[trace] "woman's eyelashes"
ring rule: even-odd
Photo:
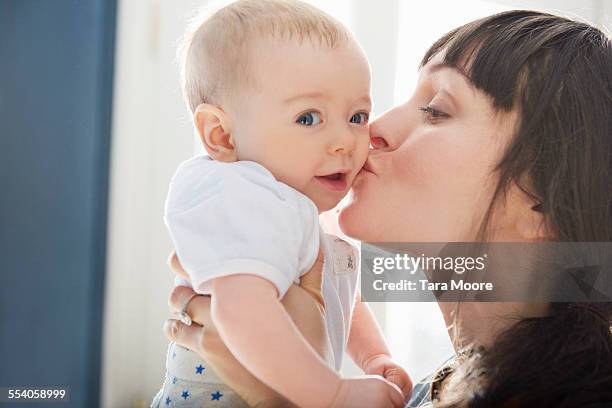
[[[450,117],[450,115],[438,109],[431,106],[427,106],[423,107],[419,107],[418,109],[423,112],[426,121],[432,124],[438,123],[439,122]]]

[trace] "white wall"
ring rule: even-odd
[[[162,380],[166,341],[161,329],[164,318],[168,315],[167,298],[172,286],[172,277],[165,262],[171,246],[162,221],[163,205],[168,182],[177,165],[193,152],[193,138],[188,117],[180,96],[174,59],[175,41],[182,31],[184,22],[183,14],[202,2],[194,1],[129,0],[119,2],[113,121],[110,209],[103,365],[102,407],[140,406],[149,401]]]

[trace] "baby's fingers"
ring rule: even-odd
[[[407,373],[401,368],[397,367],[389,369],[385,372],[385,378],[392,383],[396,385],[400,388],[403,395],[405,399],[409,399],[411,395],[412,391],[412,383]]]

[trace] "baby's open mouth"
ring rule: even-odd
[[[342,172],[333,173],[328,175],[320,176],[315,176],[316,179],[322,184],[329,189],[333,191],[342,191],[346,190],[347,186],[347,177],[348,173]]]

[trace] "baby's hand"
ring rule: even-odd
[[[399,364],[392,360],[390,356],[386,355],[378,355],[367,361],[363,368],[365,373],[371,375],[378,375],[383,377],[390,382],[398,386],[401,390],[405,400],[406,400],[411,396],[412,390],[412,383],[408,374]]]
[[[379,376],[373,375],[347,379],[342,379],[341,383],[331,407],[354,408],[384,408],[391,407],[403,408],[404,404],[404,399],[398,387]]]

